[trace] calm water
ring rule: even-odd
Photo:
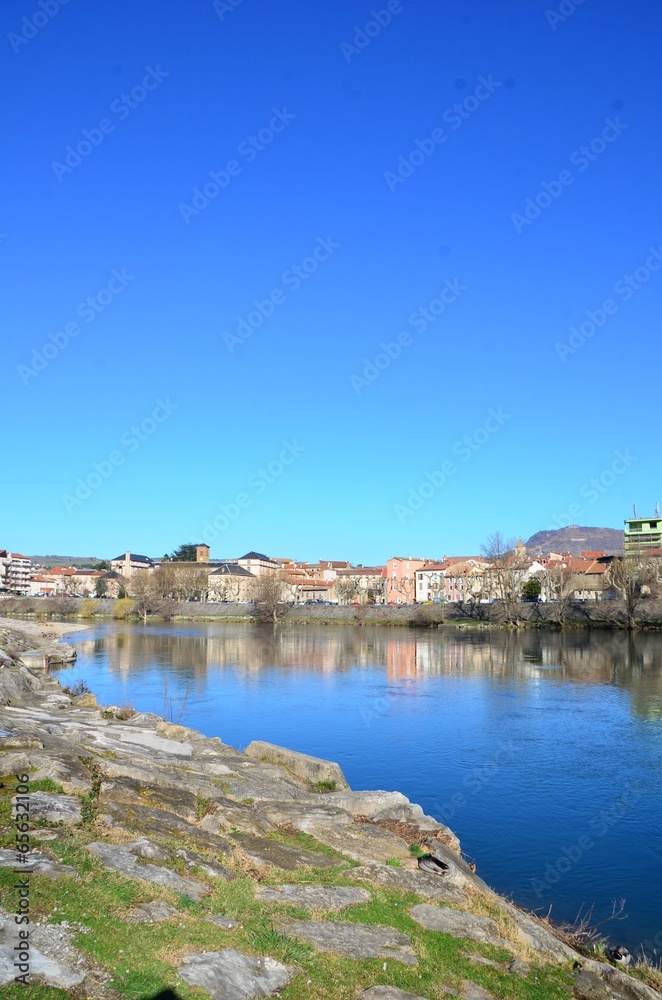
[[[63,684],[83,676],[104,704],[127,704],[176,719],[239,748],[258,738],[339,762],[354,789],[398,789],[457,832],[465,852],[477,860],[479,874],[492,886],[530,908],[550,909],[556,918],[574,919],[580,908],[594,906],[594,921],[608,917],[615,899],[625,898],[627,918],[604,927],[611,937],[635,948],[646,941],[662,946],[662,635],[508,633],[504,631],[429,630],[309,626],[262,627],[242,624],[140,625],[113,624],[71,637],[80,655],[74,668],[60,673]]]

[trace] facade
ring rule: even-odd
[[[385,585],[385,598],[387,604],[414,604],[416,599],[416,572],[427,564],[430,560],[418,559],[411,557],[393,557],[387,561]]]
[[[662,518],[659,513],[659,506],[654,516],[650,518],[643,518],[633,517],[625,521],[624,542],[625,556],[635,556],[645,554],[653,550],[662,548]]]
[[[0,590],[19,595],[28,595],[30,591],[30,580],[32,569],[32,564],[29,558],[21,554],[0,549]]]
[[[254,576],[258,576],[268,574],[273,574],[279,571],[280,567],[278,563],[261,553],[250,551],[235,561]]]
[[[55,596],[58,592],[58,586],[57,581],[47,576],[33,575],[29,583],[29,596],[34,597]]]
[[[227,562],[220,565],[209,574],[208,581],[208,600],[214,602],[234,601],[243,602],[250,600],[252,586],[256,578],[253,574],[236,562]]]
[[[128,551],[123,555],[119,556],[111,560],[111,570],[120,574],[128,580],[135,573],[147,571],[151,571],[154,567],[152,560],[145,556],[132,553]]]
[[[358,602],[362,604],[385,604],[385,594],[386,566],[368,567],[359,566],[339,569],[336,582],[336,588],[339,598],[345,589],[345,596],[350,595],[351,599],[349,603]],[[348,603],[343,597],[339,603]],[[347,586],[343,588],[345,581]]]

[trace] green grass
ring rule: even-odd
[[[63,787],[58,783],[49,778],[45,778],[30,782],[30,792],[40,791],[50,793],[61,794],[65,793]]]
[[[333,792],[337,790],[337,784],[335,780],[321,780],[313,784],[313,789],[318,792],[322,793],[326,793]]]
[[[432,1000],[447,996],[441,986],[457,987],[462,979],[471,979],[502,1000],[566,1000],[569,996],[567,971],[547,966],[534,966],[527,980],[507,973],[504,966],[511,956],[507,952],[424,930],[409,917],[409,908],[419,900],[414,895],[371,887],[372,901],[349,908],[337,914],[312,914],[317,919],[393,926],[410,936],[420,963],[414,968],[389,960],[385,972],[382,959],[356,962],[333,955],[317,954],[308,944],[286,936],[278,922],[284,918],[307,919],[312,915],[305,909],[281,903],[268,903],[255,899],[255,882],[225,857],[223,863],[236,871],[236,878],[229,883],[199,875],[212,891],[199,903],[159,886],[143,884],[107,870],[84,846],[100,836],[98,831],[84,826],[61,829],[58,839],[43,846],[55,858],[76,868],[81,878],[52,880],[32,875],[31,907],[33,919],[82,925],[90,931],[75,934],[73,943],[91,962],[106,969],[112,980],[105,988],[124,1000],[144,1000],[169,987],[183,1000],[204,1000],[205,994],[180,980],[175,967],[185,954],[234,947],[248,954],[268,955],[291,966],[297,974],[281,992],[282,1000],[354,1000],[364,989],[384,982]],[[292,873],[273,870],[263,878],[263,884],[290,883],[352,885],[347,859],[304,834],[282,830],[271,838],[290,845],[337,856],[339,865],[327,870],[304,868]],[[124,919],[133,907],[157,898],[165,900],[177,909],[177,916],[164,923],[137,926]],[[12,913],[15,903],[15,872],[0,868],[0,908]],[[61,1000],[72,995],[34,985],[20,993],[27,1000]],[[13,833],[9,821],[9,794],[0,794],[0,817],[4,842],[10,843]],[[205,920],[208,914],[221,914],[238,920],[241,926],[228,932]],[[501,970],[472,963],[462,954],[465,950],[505,964]],[[183,869],[181,858],[165,864],[176,870]]]

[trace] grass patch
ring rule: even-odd
[[[29,782],[30,792],[35,792],[39,791],[56,794],[64,794],[64,789],[59,783],[49,778],[44,778]]]
[[[313,784],[313,789],[317,792],[324,793],[335,792],[337,789],[337,784],[335,780],[321,780]]]
[[[215,803],[211,800],[198,793],[196,797],[196,809],[197,819],[201,820],[206,816],[211,814],[216,811]]]

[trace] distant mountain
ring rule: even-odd
[[[580,555],[584,551],[602,551],[608,554],[613,554],[623,550],[623,530],[601,527],[583,527],[574,525],[554,530],[541,531],[531,536],[525,544],[528,550],[534,553],[541,551],[546,554],[551,551],[558,552],[569,552],[575,555]]]
[[[33,564],[37,564],[48,568],[59,567],[67,567],[71,566],[86,567],[93,566],[100,561],[97,557],[85,556],[87,557],[75,556],[43,555],[33,555],[29,557]]]

